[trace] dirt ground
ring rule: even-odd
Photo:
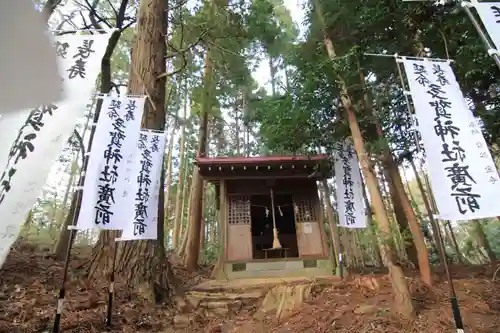
[[[230,317],[209,320],[199,317],[190,328],[178,329],[173,328],[173,319],[177,309],[173,306],[143,304],[141,300],[123,289],[118,282],[116,289],[113,329],[107,330],[103,323],[106,309],[107,281],[86,281],[80,277],[84,273],[77,269],[86,260],[81,255],[72,261],[65,308],[62,319],[62,332],[68,333],[123,332],[127,333],[144,332],[172,333],[179,332],[220,333],[236,333],[337,332],[432,333],[455,332],[449,300],[448,285],[440,273],[431,289],[413,277],[408,279],[418,312],[417,320],[405,323],[391,314],[391,287],[385,275],[366,272],[361,276],[353,276],[348,282],[338,283],[319,292],[314,293],[312,299],[286,317],[278,321],[274,314],[255,316],[240,313]],[[51,332],[62,269],[62,265],[47,255],[23,247],[12,252],[0,273],[0,333],[18,333]],[[498,333],[500,325],[500,281],[492,282],[494,267],[452,267],[457,295],[467,333]],[[176,273],[187,287],[206,281],[209,271],[208,267],[194,274],[175,266]]]

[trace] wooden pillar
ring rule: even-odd
[[[227,198],[226,184],[224,180],[220,180],[220,184],[219,207],[219,218],[217,230],[219,231],[218,237],[220,246],[219,251],[219,256],[217,261],[213,269],[211,274],[211,278],[220,280],[225,279],[224,264],[227,259]]]

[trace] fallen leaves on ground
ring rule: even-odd
[[[312,299],[279,322],[272,313],[262,317],[252,316],[246,313],[225,318],[205,319],[197,316],[189,328],[175,330],[173,320],[177,310],[175,306],[148,304],[123,287],[118,278],[113,313],[113,328],[107,331],[104,322],[107,300],[107,280],[91,281],[84,279],[82,265],[89,256],[77,254],[71,261],[65,307],[62,318],[62,333],[123,332],[127,333],[146,332],[171,333],[179,332],[222,333],[293,333],[306,332],[317,333],[328,332],[345,333],[349,332],[368,333],[438,333],[454,331],[453,318],[450,305],[448,284],[441,275],[433,287],[423,285],[418,278],[408,278],[418,313],[417,319],[409,323],[396,318],[391,310],[392,289],[385,275],[381,274],[358,277],[344,283],[338,283],[314,295]],[[51,332],[62,272],[63,263],[55,261],[47,252],[42,253],[21,247],[13,250],[0,272],[0,333],[18,333]],[[500,282],[492,282],[491,278],[495,267],[464,267],[457,266],[451,268],[455,277],[455,286],[467,333],[497,333],[500,326]],[[171,258],[176,275],[187,289],[207,279],[210,269],[206,266],[199,272],[190,272],[180,267],[177,258]]]

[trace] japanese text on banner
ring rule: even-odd
[[[491,217],[500,215],[500,206],[494,202],[500,194],[500,188],[496,168],[491,158],[477,122],[468,108],[451,68],[448,63],[404,59],[403,61],[408,79],[422,138],[426,152],[428,167],[434,193],[439,212],[440,218],[452,220],[465,220]]]
[[[127,163],[126,157],[135,152],[139,134],[145,99],[124,97],[114,98],[108,97],[103,100],[103,105],[97,126],[92,148],[90,154],[83,191],[82,203],[77,225],[77,229],[122,229],[124,224],[129,219],[133,212],[132,208],[133,200],[125,194],[131,185],[128,180]]]
[[[366,228],[366,220],[364,204],[362,184],[358,160],[351,144],[345,144],[338,152],[335,161],[335,170],[337,193],[337,207],[339,215],[340,226],[348,228]]]
[[[128,219],[126,224],[123,229],[121,240],[157,239],[158,202],[160,187],[161,172],[162,170],[166,138],[164,133],[158,133],[141,131],[137,146],[137,151],[135,155],[133,166],[130,175],[130,191],[128,194],[134,201],[134,209],[133,220]]]
[[[5,217],[0,223],[0,235],[4,235],[5,239],[15,240],[26,215],[33,206],[47,180],[50,171],[61,150],[71,136],[78,120],[84,117],[89,102],[100,70],[101,60],[108,43],[109,33],[94,35],[87,35],[79,34],[58,36],[54,38],[59,67],[59,75],[62,83],[63,100],[53,104],[35,106],[31,108],[3,115],[0,120],[0,215]],[[71,77],[70,73],[74,60],[80,57],[79,71],[85,75]],[[8,251],[10,244],[4,243],[0,250],[0,266],[3,260],[2,251]]]

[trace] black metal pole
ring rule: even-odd
[[[441,232],[439,225],[435,218],[433,216],[429,216],[431,221],[431,225],[435,234],[440,260],[444,266],[445,272],[449,286],[450,300],[457,333],[464,333],[464,328],[456,295],[451,274],[449,269],[447,257]],[[396,60],[396,65],[402,89],[405,90],[405,84],[401,68],[399,62]],[[427,183],[428,191],[430,198],[431,204],[435,211],[437,211],[435,204],[434,196],[432,194],[432,190],[429,183]],[[408,112],[412,115],[412,109],[407,95],[405,94],[406,103],[407,103]],[[415,173],[417,171],[412,161],[411,163]],[[419,186],[422,192],[423,187],[419,180]],[[431,209],[428,202],[426,204],[426,208]],[[416,173],[417,181],[420,176]],[[424,197],[424,204],[426,201]]]
[[[487,35],[486,35],[478,21],[469,7],[474,6],[469,2],[462,0],[461,5],[469,18],[473,24],[489,54],[494,60],[496,64],[500,70],[500,58],[499,53],[491,51],[496,51],[495,47],[490,41]]]
[[[464,333],[464,327],[460,310],[454,287],[452,276],[449,269],[448,262],[448,257],[444,247],[444,243],[439,225],[435,219],[433,219],[434,223],[436,224],[435,229],[437,229],[437,233],[436,238],[438,238],[438,249],[440,257],[444,267],[447,280],[449,285],[450,299],[455,325],[458,333]]]
[[[116,263],[117,251],[118,244],[115,239],[113,250],[113,256],[111,272],[110,271],[109,279],[108,300],[107,311],[106,326],[109,327],[111,326],[112,308],[113,296],[114,292],[115,272]]]
[[[60,286],[59,294],[52,332],[54,333],[58,333],[60,329],[60,323],[65,297],[65,286],[69,264],[71,251],[73,243],[77,230],[71,227],[75,226],[80,212],[81,204],[83,193],[83,186],[85,182],[86,174],[90,155],[89,154],[91,150],[95,133],[97,123],[102,105],[102,98],[98,98],[95,112],[93,117],[89,139],[87,152],[85,151],[85,147],[81,146],[81,148],[83,159],[82,167],[76,191],[75,190],[76,200],[75,209],[71,226],[67,227],[70,233],[69,242],[67,248],[62,280]]]
[[[70,234],[69,241],[66,252],[66,257],[65,259],[63,275],[60,287],[57,304],[56,312],[54,320],[53,328],[52,333],[58,333],[60,329],[60,324],[61,316],[64,304],[65,294],[65,286],[69,264],[71,251],[73,240],[76,230],[69,230]],[[80,195],[77,192],[76,195]],[[78,190],[79,192],[82,190]]]

